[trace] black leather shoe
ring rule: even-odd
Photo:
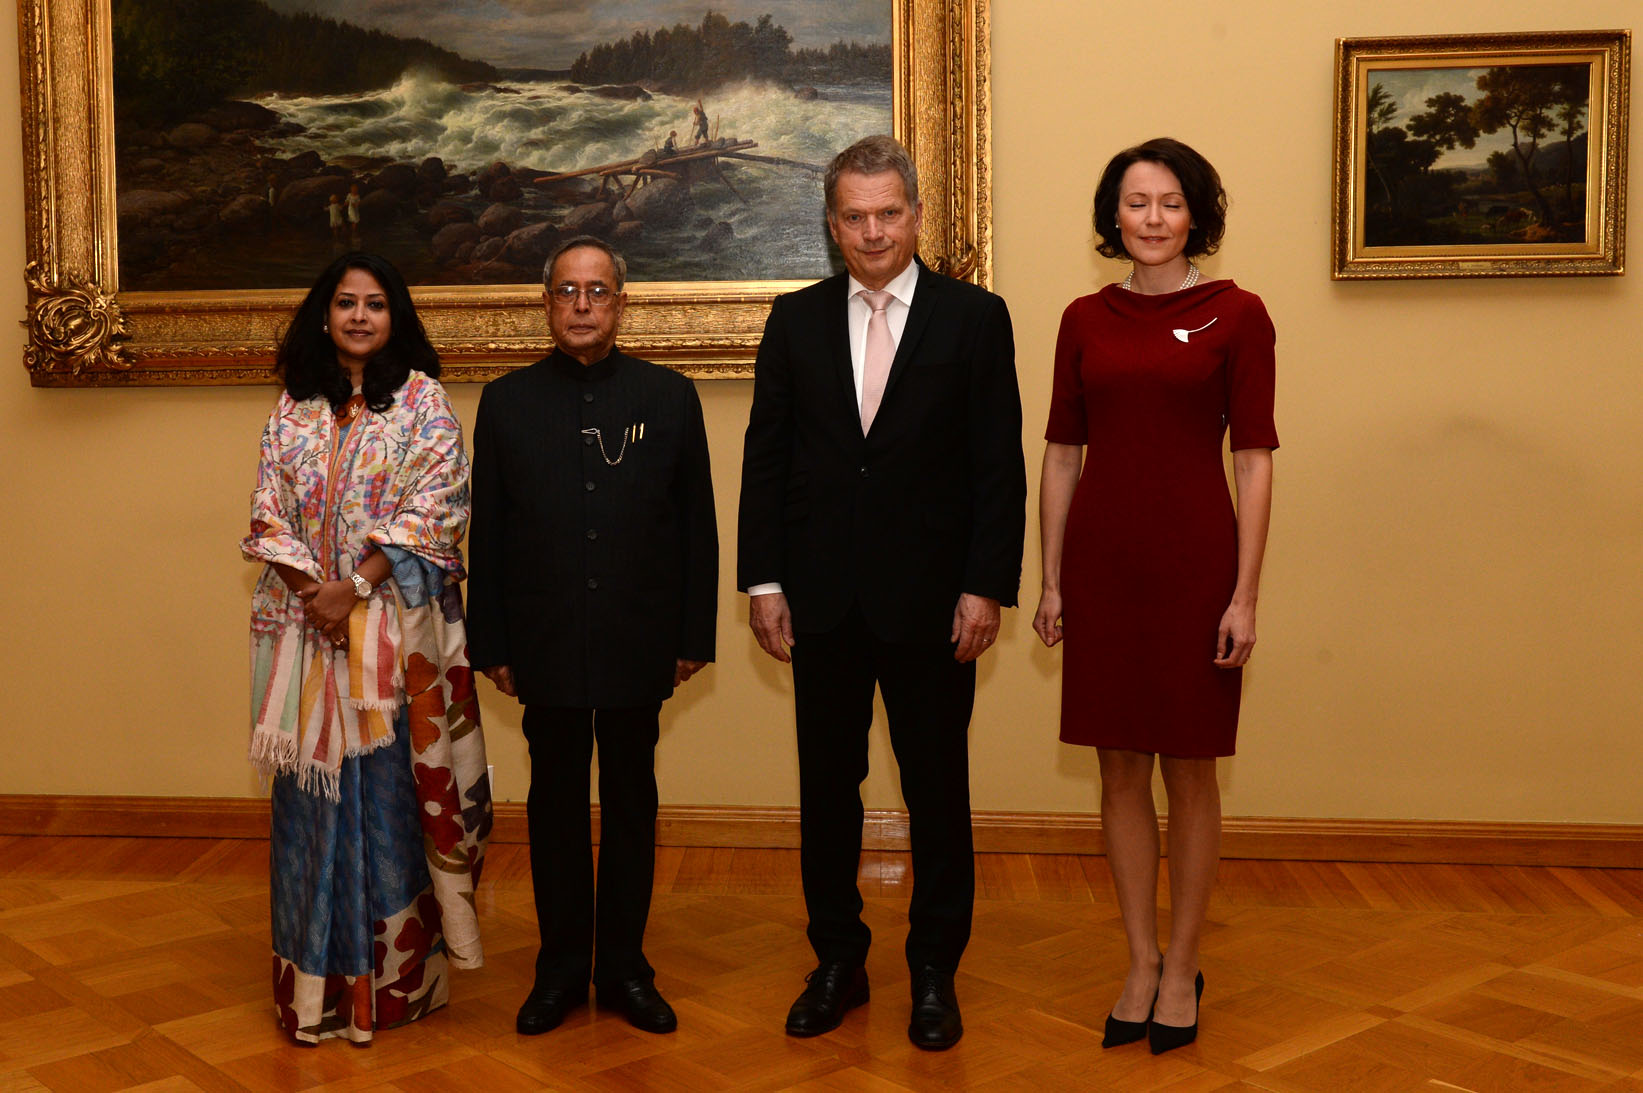
[[[831,1031],[840,1025],[846,1012],[867,1002],[869,998],[868,981],[864,966],[839,962],[823,962],[806,977],[807,986],[790,1008],[785,1027],[788,1035],[796,1037],[811,1037]]]
[[[585,1003],[587,996],[586,984],[574,987],[561,985],[536,986],[519,1009],[516,1021],[516,1031],[522,1035],[538,1035],[549,1031],[559,1026],[570,1011]]]
[[[1196,1038],[1198,1026],[1196,1009],[1193,1023],[1188,1026],[1177,1026],[1167,1025],[1154,1021],[1149,1025],[1148,1035],[1151,1054],[1157,1055],[1192,1043]],[[1201,1002],[1204,986],[1204,977],[1199,971],[1195,980],[1196,1003]]]
[[[596,988],[599,1005],[619,1011],[634,1028],[653,1033],[671,1033],[677,1028],[677,1019],[674,1010],[661,995],[650,978],[636,978]]]
[[[963,1029],[952,974],[928,967],[915,974],[912,986],[912,1013],[908,1031],[909,1040],[920,1049],[935,1051],[948,1049],[962,1037]]]

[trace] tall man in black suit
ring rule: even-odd
[[[530,746],[532,778],[527,807],[533,880],[541,941],[533,989],[517,1015],[516,1030],[527,1035],[549,1031],[586,1000],[591,977],[601,1004],[614,1007],[639,1029],[666,1033],[677,1027],[675,1014],[656,989],[641,946],[652,893],[657,792],[653,764],[661,702],[714,656],[718,562],[716,521],[703,416],[694,385],[680,374],[621,353],[613,347],[625,304],[625,262],[606,242],[581,236],[561,245],[545,267],[545,308],[556,348],[546,359],[491,382],[481,397],[475,431],[468,627],[470,660],[504,692],[524,703],[523,729]],[[591,858],[588,777],[594,741],[598,739],[601,834],[597,895]]]
[[[1001,605],[1015,607],[1021,569],[1026,487],[1011,323],[1002,298],[917,263],[914,251],[922,213],[914,164],[895,139],[866,137],[835,157],[824,178],[828,226],[849,271],[776,300],[759,346],[752,411],[746,435],[739,521],[738,584],[750,594],[750,624],[763,650],[793,667],[801,786],[801,871],[818,967],[788,1015],[787,1033],[805,1037],[829,1031],[869,995],[864,965],[870,939],[857,886],[868,737],[875,684],[882,694],[910,821],[915,884],[905,953],[912,973],[911,1041],[922,1049],[945,1050],[963,1034],[952,980],[970,932],[975,883],[969,807],[967,732],[974,699],[975,663],[998,635]]]

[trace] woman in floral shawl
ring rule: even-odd
[[[482,962],[474,897],[491,820],[490,794],[458,586],[465,573],[458,547],[469,517],[469,467],[458,423],[437,377],[441,369],[399,273],[380,257],[354,253],[333,261],[304,299],[279,347],[276,369],[286,385],[264,431],[245,557],[266,564],[252,596],[252,762],[272,779],[271,896],[274,994],[279,1021],[300,1042],[336,1036],[367,1043],[375,1030],[414,1020],[448,1001],[448,967],[475,968]]]

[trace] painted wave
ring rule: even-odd
[[[328,97],[266,96],[259,101],[306,130],[282,140],[289,154],[312,149],[327,159],[346,154],[381,156],[407,162],[438,155],[451,170],[479,170],[498,160],[563,172],[629,158],[662,143],[670,129],[678,131],[682,144],[690,134],[693,99],[655,92],[648,102],[607,98],[564,82],[514,83],[458,87],[425,73],[409,72],[391,88],[366,94]],[[720,135],[758,141],[761,153],[824,164],[835,151],[861,135],[889,129],[890,91],[820,88],[821,98],[805,101],[785,89],[749,82],[721,88],[703,102]]]
[[[654,92],[648,100],[607,97],[562,81],[457,86],[423,73],[409,72],[391,88],[366,94],[324,97],[266,96],[257,100],[303,130],[269,142],[286,156],[312,150],[328,161],[347,156],[367,156],[412,163],[438,155],[450,172],[477,172],[498,161],[557,173],[630,159],[661,145],[672,129],[681,147],[690,144],[693,98]],[[628,249],[635,280],[804,279],[830,273],[819,175],[793,168],[726,160],[723,171],[733,189],[713,182],[697,183],[691,192],[698,212],[692,223],[648,231]],[[866,134],[890,130],[890,88],[820,87],[816,99],[802,99],[787,89],[749,82],[725,86],[703,100],[716,136],[756,141],[754,153],[824,166],[837,150]],[[736,245],[707,253],[699,245],[706,228],[719,221],[730,224]]]

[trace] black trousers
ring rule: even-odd
[[[538,984],[611,984],[655,975],[641,951],[653,888],[655,831],[658,801],[654,770],[660,703],[627,710],[526,706],[522,726],[529,746],[532,774],[527,807],[533,887],[541,942],[536,969]],[[601,828],[597,897],[592,856],[589,784],[594,740],[598,743]]]
[[[909,967],[955,971],[970,934],[975,888],[968,777],[968,729],[974,701],[975,665],[954,662],[952,643],[889,643],[874,637],[858,609],[852,609],[838,628],[824,633],[800,632],[792,649],[801,799],[801,872],[809,919],[808,936],[819,960],[864,963],[870,941],[857,884],[863,819],[860,786],[868,772],[868,741],[875,684],[882,693],[903,796],[909,812],[914,883],[905,951]]]

